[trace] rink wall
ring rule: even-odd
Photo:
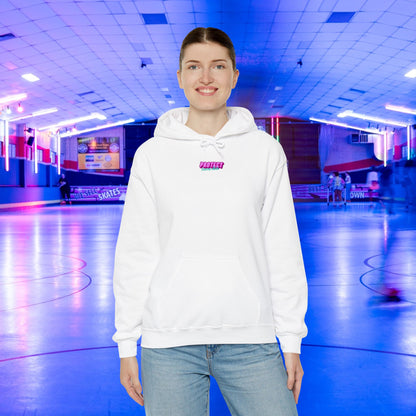
[[[10,147],[7,170],[5,154],[5,141],[0,132],[0,209],[9,209],[56,204],[60,202],[60,193],[57,185],[59,178],[59,171],[64,173],[71,186],[74,202],[123,202],[125,190],[129,178],[131,165],[137,148],[152,136],[155,128],[155,121],[145,123],[134,123],[121,127],[105,130],[92,136],[97,137],[120,137],[120,168],[118,172],[93,171],[80,170],[78,164],[78,138],[83,136],[77,135],[62,139],[58,144],[57,138],[41,133],[36,133],[36,146],[29,143],[26,125],[9,125],[9,143]],[[258,128],[272,134],[274,125],[275,138],[281,142],[287,156],[294,201],[326,201],[327,195],[326,180],[329,172],[336,170],[343,172],[349,170],[352,178],[352,201],[363,201],[368,199],[365,181],[369,166],[381,167],[383,163],[377,156],[380,152],[380,144],[352,144],[349,140],[352,132],[346,129],[319,125],[299,120],[265,118],[256,120]],[[388,156],[394,160],[396,197],[402,200],[405,192],[402,181],[405,158],[406,131],[397,130],[391,137]],[[411,128],[410,155],[414,157],[415,139],[415,129]],[[410,175],[412,184],[416,183],[414,176]]]

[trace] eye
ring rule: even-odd
[[[220,70],[225,68],[226,67],[222,64],[217,64],[216,66],[215,64],[215,69],[219,69]]]
[[[198,69],[197,65],[193,64],[191,65],[190,66],[189,64],[188,69],[193,70],[194,70]]]

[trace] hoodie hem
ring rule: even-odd
[[[141,346],[145,348],[168,348],[189,345],[226,344],[254,344],[271,343],[276,342],[276,339],[273,326],[258,326],[254,327],[232,328],[206,328],[187,330],[159,330],[143,329]]]

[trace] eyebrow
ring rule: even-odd
[[[200,61],[192,59],[185,61],[185,64],[194,63],[200,63]],[[227,62],[227,60],[225,59],[216,59],[210,62],[216,63],[217,62]]]

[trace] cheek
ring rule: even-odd
[[[188,88],[194,83],[194,79],[195,77],[192,73],[186,72],[187,73],[179,72],[178,71],[177,77],[180,88],[185,89],[188,87]]]
[[[182,76],[181,79],[181,88],[186,89],[186,88],[190,88],[194,85],[198,78],[198,77],[192,74],[187,74],[186,76]]]

